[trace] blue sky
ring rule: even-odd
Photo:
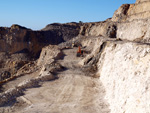
[[[9,27],[13,24],[17,24],[30,28],[34,30],[38,30],[43,28],[48,24],[56,22],[62,23],[71,22],[77,22],[81,21],[86,22],[91,22],[102,21],[108,18],[112,17],[113,14],[115,10],[119,8],[122,4],[129,3],[135,3],[136,0],[1,0],[0,3],[0,26]]]

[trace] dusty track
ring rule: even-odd
[[[80,67],[78,66],[78,62],[82,59],[76,57],[76,48],[74,49],[67,49],[63,51],[65,55],[64,59],[56,61],[60,63],[65,67],[66,67],[66,70],[59,72],[57,76],[60,78],[54,81],[45,82],[41,87],[28,89],[27,91],[26,91],[24,96],[18,98],[19,103],[12,106],[11,109],[7,110],[3,110],[4,113],[8,112],[23,113],[107,113],[109,112],[108,105],[104,100],[105,91],[102,85],[98,79],[87,76],[82,72]]]

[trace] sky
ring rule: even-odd
[[[84,22],[92,22],[103,21],[107,19],[112,17],[115,10],[116,10],[123,4],[129,3],[127,4],[135,3],[136,0],[0,0],[0,26],[7,27],[9,27],[13,24],[18,24],[34,30],[39,30],[43,28],[47,25],[53,23],[58,23],[77,22],[81,21]]]

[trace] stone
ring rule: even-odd
[[[56,59],[60,57],[61,57],[61,52],[58,47],[59,46],[52,45],[48,45],[50,46],[45,46],[47,47],[43,48],[37,63],[37,65],[41,65],[50,64],[55,60],[53,59]]]

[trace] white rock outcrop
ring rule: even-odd
[[[102,53],[98,63],[98,74],[100,75],[100,79],[104,86],[106,90],[106,94],[105,99],[109,102],[111,111],[111,113],[149,113],[150,111],[150,46],[148,45],[144,45],[133,43],[125,42],[127,43],[120,43],[120,45],[117,41],[116,43],[112,42],[107,42],[106,46]]]

